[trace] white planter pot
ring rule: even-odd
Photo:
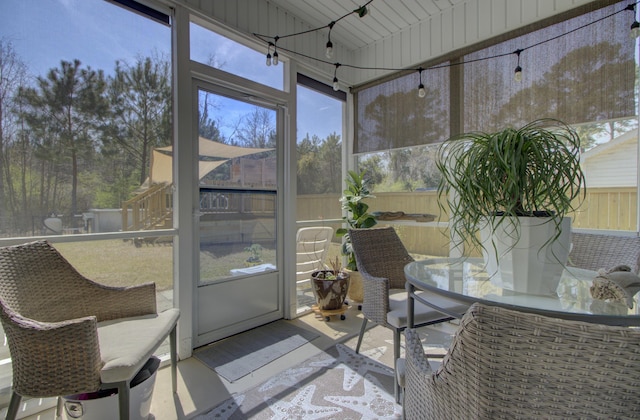
[[[83,394],[79,394],[62,397],[63,407],[62,419],[67,420],[79,419],[84,420],[112,420],[118,418],[119,404],[117,389],[113,389]],[[160,359],[152,356],[134,378],[131,383],[130,396],[130,406],[129,415],[131,420],[149,420],[153,390],[155,385],[157,371],[160,365]]]
[[[364,299],[364,293],[363,282],[362,277],[358,271],[353,271],[346,269],[344,270],[350,274],[350,283],[347,297],[352,301],[362,303]]]
[[[520,217],[520,236],[514,233],[515,227],[510,223],[506,222],[495,231],[492,237],[488,225],[481,230],[481,237],[484,247],[483,254],[487,270],[493,283],[505,289],[517,292],[540,295],[555,295],[561,276],[569,255],[571,239],[571,219],[566,217],[562,220],[561,227],[562,233],[558,239],[549,246],[543,244],[556,234],[556,226],[549,218],[531,217]]]

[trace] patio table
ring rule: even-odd
[[[638,308],[638,296],[634,296],[634,306],[630,310],[625,303],[611,302],[591,298],[590,287],[598,272],[572,267],[565,268],[555,296],[544,296],[520,293],[502,288],[494,283],[485,269],[483,260],[479,258],[433,258],[409,263],[404,269],[407,280],[408,302],[408,326],[413,327],[413,308],[416,300],[454,318],[461,318],[464,313],[452,313],[429,302],[428,293],[423,296],[419,291],[426,291],[447,297],[470,305],[476,302],[559,318],[576,320],[609,325],[628,326],[640,326],[640,312]]]

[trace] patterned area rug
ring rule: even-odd
[[[387,352],[387,346],[383,346],[362,350],[360,354],[343,344],[337,344],[328,350],[309,359],[299,365],[282,372],[271,379],[243,393],[235,395],[205,414],[196,418],[200,420],[227,419],[298,419],[302,420],[329,419],[393,419],[402,417],[402,407],[395,403],[393,384],[393,370],[377,360]]]

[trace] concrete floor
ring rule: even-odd
[[[311,313],[289,322],[318,333],[319,337],[247,376],[233,383],[227,381],[194,357],[178,362],[178,391],[176,397],[171,390],[171,376],[168,360],[158,371],[152,399],[150,419],[161,420],[190,419],[200,414],[205,413],[235,393],[240,392],[265,381],[280,372],[299,363],[340,342],[350,341],[346,344],[354,348],[362,321],[362,314],[358,311],[357,306],[352,306],[346,313],[346,320],[340,320],[337,316],[328,323]],[[428,341],[437,348],[447,348],[455,326],[446,322],[430,329]],[[392,344],[392,331],[369,323],[370,328],[366,332],[361,349],[369,348],[368,342],[383,338]],[[55,419],[55,413],[52,408],[36,415],[25,417],[29,420],[42,420]],[[392,357],[379,361],[392,367]]]
[[[178,362],[178,397],[174,400],[171,390],[170,369],[162,368],[158,373],[152,401],[151,412],[157,420],[189,419],[198,414],[205,413],[235,393],[242,391],[265,381],[280,372],[303,361],[335,344],[358,334],[362,321],[362,316],[356,308],[351,307],[346,314],[346,320],[336,318],[327,323],[312,313],[291,321],[296,325],[317,332],[319,337],[289,353],[286,357],[279,358],[262,368],[233,383],[229,383],[194,357]],[[391,339],[391,331],[384,329]]]

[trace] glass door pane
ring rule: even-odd
[[[277,216],[277,156],[276,149],[278,109],[244,102],[240,94],[220,89],[207,90],[200,88],[198,92],[199,122],[198,158],[199,219],[198,230],[200,247],[199,258],[200,271],[198,286],[198,332],[197,345],[205,344],[282,317],[283,287],[278,265]]]
[[[276,211],[275,192],[255,191],[236,189],[213,188],[200,186],[200,284],[207,284],[231,276],[255,274],[276,269]]]

